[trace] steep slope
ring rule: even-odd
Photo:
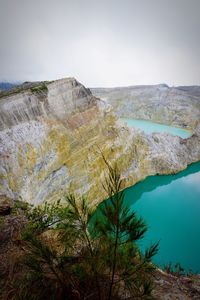
[[[200,98],[200,86],[179,86],[176,88],[185,92],[189,95],[190,95]]]
[[[164,84],[149,86],[136,86],[106,89],[102,88],[91,89],[93,94],[111,104],[119,117],[123,117],[140,119],[151,120],[157,122],[191,129],[195,128],[200,120],[200,98],[190,95],[186,91],[175,88],[171,88]]]
[[[160,134],[146,135],[139,130],[129,129],[118,122],[109,105],[105,102],[93,96],[91,92],[73,78],[68,78],[50,82],[27,83],[6,92],[0,93],[0,194],[14,199],[21,198],[34,204],[40,204],[46,200],[50,201],[58,199],[68,192],[74,192],[79,195],[85,194],[95,204],[107,197],[102,188],[102,182],[107,170],[102,158],[102,151],[108,161],[117,163],[124,178],[124,187],[130,186],[149,175],[174,173],[186,168],[187,164],[200,160],[200,128],[196,127],[195,132],[189,139],[183,140],[178,137],[167,134]],[[177,122],[182,123],[182,115],[178,115]],[[190,115],[192,108],[188,114],[188,120],[192,119]],[[145,106],[143,106],[144,114],[146,114]],[[195,126],[188,121],[188,125]]]
[[[109,160],[117,159],[123,171],[131,162],[132,155],[131,142],[128,147],[123,154],[122,147],[130,138],[127,130],[120,131],[116,126],[114,116],[109,112],[109,108],[102,101],[95,98],[89,90],[85,88],[73,78],[69,78],[57,81],[27,84],[3,94],[0,100],[0,149],[1,161],[0,166],[1,194],[5,194],[12,198],[21,197],[25,200],[37,204],[49,199],[59,198],[66,191],[75,191],[79,194],[88,192],[91,198],[99,200],[101,180],[106,167],[102,161],[99,146]]]

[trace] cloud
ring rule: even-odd
[[[200,4],[199,0],[150,0],[109,0],[105,1],[79,0],[70,1],[66,0],[20,0],[16,1],[8,0],[0,0],[0,80],[45,80],[71,76],[75,77],[87,86],[111,86],[137,84],[150,84],[164,82],[171,84],[200,84],[200,64],[199,60],[200,46],[200,20],[199,16]]]

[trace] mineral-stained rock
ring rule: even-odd
[[[107,102],[112,105],[116,113],[119,117],[123,117],[139,119],[150,120],[155,122],[167,124],[190,129],[194,129],[200,121],[200,87],[196,86],[186,87],[170,87],[165,84],[161,84],[157,85],[147,85],[113,88],[95,88],[91,89],[94,95],[103,99]]]
[[[15,199],[20,197],[29,202],[36,204],[41,203],[45,200],[57,199],[65,193],[70,191],[79,194],[89,193],[87,195],[97,201],[103,197],[101,183],[106,167],[102,160],[101,151],[106,155],[107,159],[119,161],[122,172],[130,165],[132,160],[132,140],[127,129],[120,130],[116,125],[114,116],[104,102],[94,97],[89,90],[85,88],[73,78],[69,78],[48,83],[26,84],[0,96],[0,160],[0,181],[1,193]]]
[[[40,204],[46,200],[51,201],[61,198],[67,192],[74,192],[79,195],[86,194],[95,205],[106,197],[102,185],[107,169],[102,157],[102,152],[108,161],[117,163],[124,179],[124,187],[129,186],[149,175],[174,173],[186,168],[187,164],[200,160],[200,127],[195,128],[192,122],[190,128],[194,127],[194,134],[186,140],[167,134],[160,134],[146,135],[140,130],[131,130],[125,126],[121,126],[112,110],[111,106],[98,98],[94,97],[91,92],[73,78],[67,78],[51,82],[26,83],[11,90],[0,93],[0,194],[5,195],[13,199],[20,199],[35,204]]]

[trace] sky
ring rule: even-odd
[[[200,0],[70,0],[0,0],[0,81],[24,81],[51,80],[66,77],[74,77],[88,87],[103,87],[166,83],[170,85],[200,85]]]

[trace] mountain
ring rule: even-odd
[[[0,82],[0,91],[8,90],[11,89],[17,85],[19,84],[7,82]]]
[[[111,164],[116,162],[123,177],[123,188],[134,184],[149,175],[175,173],[187,167],[190,163],[200,160],[200,125],[194,127],[198,114],[198,99],[180,102],[183,97],[177,96],[174,101],[170,101],[170,97],[166,98],[162,96],[170,89],[166,86],[150,87],[134,87],[114,89],[101,89],[100,93],[104,99],[111,95],[109,103],[94,96],[89,89],[85,87],[74,78],[65,78],[60,80],[29,83],[25,83],[10,90],[0,93],[0,194],[16,200],[20,198],[33,204],[39,204],[45,201],[53,201],[62,198],[65,193],[74,193],[79,196],[85,195],[95,205],[107,197],[102,191],[102,183],[107,172],[107,167],[102,157],[102,153]],[[175,115],[175,120],[178,125],[183,123],[188,127],[193,128],[193,135],[189,138],[184,140],[179,137],[164,133],[155,133],[148,135],[137,129],[130,129],[120,124],[115,113],[116,107],[118,115],[130,112],[133,116],[135,112],[132,106],[137,93],[139,106],[137,111],[142,116],[147,116],[151,119],[155,118],[154,110],[156,105],[166,114],[161,118],[168,120]],[[153,95],[156,88],[159,97],[154,100]],[[177,92],[170,91],[172,96]],[[113,100],[114,109],[110,104]],[[151,105],[147,106],[149,100]],[[125,95],[129,96],[128,101]]]
[[[0,179],[1,193],[13,198],[21,197],[27,201],[36,204],[49,200],[61,197],[67,191],[74,191],[78,194],[86,193],[97,202],[100,198],[101,180],[106,169],[100,152],[101,148],[110,161],[119,158],[121,170],[125,170],[126,166],[131,164],[131,139],[126,148],[124,155],[121,150],[125,140],[129,141],[128,130],[123,131],[116,126],[114,115],[109,112],[110,108],[102,101],[94,97],[88,89],[72,78],[67,78],[51,82],[44,82],[26,83],[6,92],[1,92],[0,97]]]
[[[194,129],[197,125],[200,119],[200,96],[194,96],[191,91],[197,95],[198,88],[188,87],[185,91],[180,88],[170,87],[164,84],[158,85],[151,85],[109,88],[92,88],[91,90],[94,95],[104,100],[113,107],[118,117],[123,117],[150,120],[156,122],[190,129]]]

